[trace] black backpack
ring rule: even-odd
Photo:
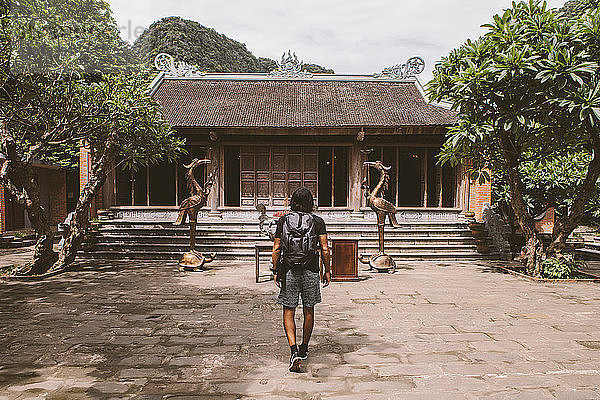
[[[303,269],[308,267],[313,269],[315,264],[318,271],[318,257],[319,241],[315,226],[314,216],[310,213],[292,212],[284,217],[282,236],[283,263],[286,270],[292,269],[297,270]]]

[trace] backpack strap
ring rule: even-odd
[[[287,225],[288,231],[293,232],[304,234],[308,233],[313,227],[314,225],[314,219],[311,213],[294,212],[299,215],[297,226],[295,228],[291,226],[288,216],[292,214],[291,213],[286,215],[284,218],[285,218],[284,223]],[[310,223],[307,229],[305,230],[300,230],[304,216],[308,216],[307,217]]]

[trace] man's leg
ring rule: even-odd
[[[314,307],[303,307],[304,320],[303,329],[303,339],[302,344],[308,345],[311,337],[314,325]]]
[[[285,332],[287,336],[290,347],[291,355],[290,359],[289,372],[300,372],[300,365],[302,358],[298,354],[298,348],[296,344],[296,336],[295,313],[295,308],[284,307],[283,308],[283,321]]]
[[[302,359],[306,359],[308,351],[308,346],[312,333],[314,325],[314,307],[303,307],[304,322],[303,325],[303,338],[302,343],[299,348],[299,353]]]
[[[295,308],[291,308],[283,306],[283,323],[285,332],[288,339],[289,345],[292,346],[296,345],[296,335],[295,312]]]

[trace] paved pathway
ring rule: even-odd
[[[369,279],[356,283],[335,283],[324,291],[325,304],[319,307],[310,356],[300,375],[286,372],[289,349],[282,336],[279,307],[272,303],[275,292],[272,283],[255,284],[252,263],[225,264],[215,262],[207,273],[179,274],[172,263],[104,262],[83,266],[81,270],[40,282],[0,282],[0,399],[81,399],[85,398],[190,399],[451,399],[600,399],[600,284],[539,284],[492,271],[487,263],[414,263],[394,275],[369,275]]]

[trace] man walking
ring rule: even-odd
[[[330,266],[330,256],[325,223],[323,219],[313,214],[314,200],[311,192],[306,188],[299,188],[292,195],[290,205],[292,212],[280,218],[277,224],[273,249],[272,260],[275,267],[275,282],[281,289],[277,302],[283,306],[283,324],[290,347],[291,353],[289,371],[299,373],[301,361],[308,357],[308,346],[314,324],[314,306],[321,302],[319,252],[324,263],[323,286],[327,287],[331,281]],[[302,343],[297,347],[296,338],[295,312],[301,295],[304,319],[303,328]]]

